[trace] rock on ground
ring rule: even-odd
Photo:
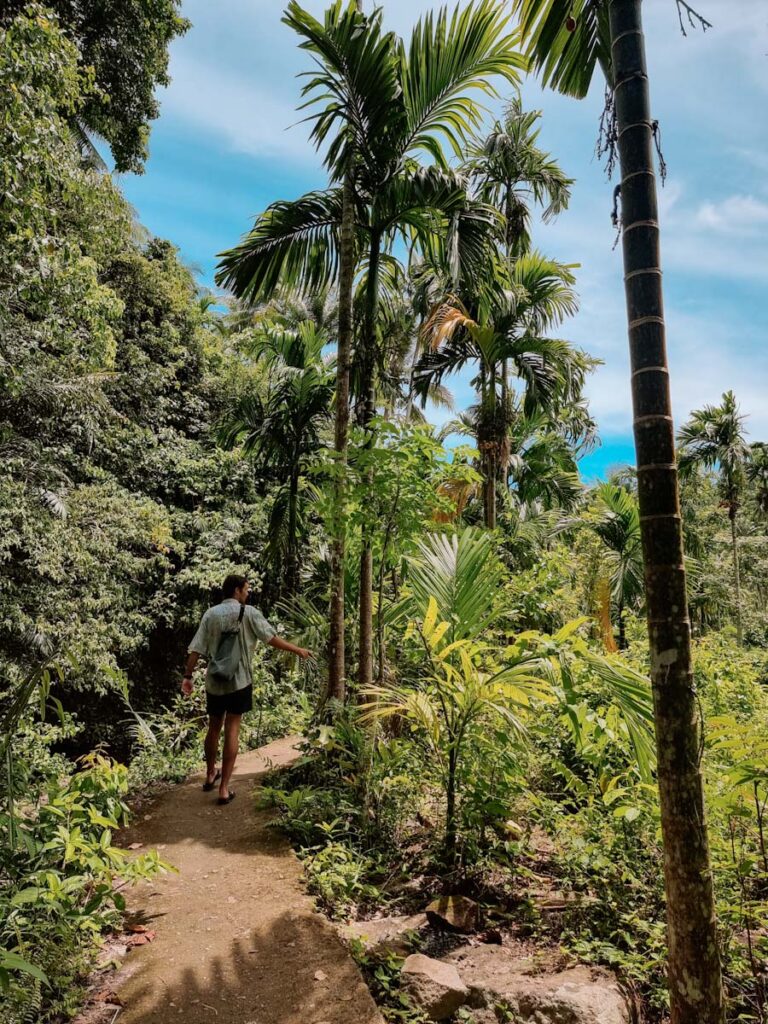
[[[351,923],[339,926],[340,933],[345,940],[357,939],[363,942],[367,952],[376,954],[391,953],[407,956],[412,950],[412,936],[422,931],[427,926],[427,917],[423,914],[394,916]]]
[[[630,1005],[614,976],[602,971],[585,967],[576,967],[549,974],[537,973],[535,962],[517,957],[504,947],[485,945],[458,950],[446,958],[458,971],[468,990],[467,1006],[491,1009],[500,1004],[504,1004],[521,1024],[632,1024],[633,1017]]]
[[[479,921],[479,908],[477,903],[466,897],[459,895],[452,895],[438,898],[430,903],[426,910],[427,919],[434,926],[465,934],[473,933],[477,928]]]
[[[415,1006],[421,1008],[432,1021],[442,1021],[452,1016],[467,1000],[468,990],[453,965],[427,957],[421,954],[413,954],[406,959],[401,972],[401,988]]]

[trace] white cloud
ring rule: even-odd
[[[751,195],[732,195],[718,203],[704,202],[696,212],[696,222],[704,227],[728,234],[739,234],[757,232],[768,223],[768,202],[760,200]]]
[[[768,276],[768,165],[765,109],[768,79],[768,12],[758,0],[699,0],[699,6],[713,24],[711,31],[680,37],[674,0],[647,0],[644,5],[654,116],[659,118],[670,176],[659,196],[673,398],[678,423],[703,402],[718,402],[722,391],[732,386],[747,413],[753,437],[768,437],[768,357],[764,356],[768,328],[762,295]],[[280,198],[287,173],[310,171],[322,182],[320,162],[307,140],[307,125],[285,130],[300,119],[298,72],[311,66],[309,55],[297,49],[292,31],[280,24],[282,0],[230,0],[218,5],[206,0],[185,0],[184,10],[195,27],[173,47],[171,87],[163,94],[163,116],[226,161],[227,152],[245,153],[259,160],[261,180]],[[598,81],[585,103],[557,96],[530,81],[524,87],[525,104],[543,109],[541,142],[577,180],[571,208],[551,226],[536,229],[535,240],[544,252],[568,262],[577,262],[581,310],[561,333],[605,361],[588,386],[594,411],[605,434],[631,433],[631,409],[621,257],[610,221],[612,183],[607,182],[593,154],[603,87]],[[418,15],[439,5],[438,0],[383,0],[385,24],[406,34]],[[313,15],[321,15],[329,0],[305,0]],[[206,208],[216,204],[215,188],[199,197]],[[468,399],[467,389],[458,381],[459,403]]]
[[[198,128],[207,142],[211,136],[223,139],[230,149],[257,157],[306,162],[318,160],[307,138],[306,126],[294,126],[301,118],[290,98],[260,82],[257,77],[244,77],[239,71],[226,69],[177,50],[172,61],[172,84],[161,97],[163,114],[173,116],[188,125]]]

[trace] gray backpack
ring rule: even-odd
[[[209,673],[212,679],[220,686],[234,690],[235,678],[241,658],[240,633],[245,607],[241,606],[236,628],[222,632],[217,648],[209,662]]]

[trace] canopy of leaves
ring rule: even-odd
[[[171,42],[189,28],[190,23],[180,15],[181,0],[48,0],[44,6],[27,4],[27,0],[5,0],[0,7],[0,18],[5,25],[26,9],[33,18],[46,19],[49,11],[53,11],[63,32],[76,48],[80,67],[92,71],[94,87],[87,92],[77,114],[78,121],[86,130],[110,143],[117,171],[140,171],[146,158],[150,124],[159,114],[159,105],[154,95],[156,87],[168,85],[168,49]]]

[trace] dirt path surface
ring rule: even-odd
[[[229,807],[216,806],[216,793],[204,794],[198,776],[166,793],[144,811],[148,815],[122,840],[161,848],[161,856],[180,870],[134,891],[128,899],[132,915],[156,931],[155,940],[130,952],[123,967],[111,983],[123,1004],[115,1024],[167,1024],[174,1019],[189,1024],[384,1024],[355,965],[327,920],[313,910],[311,899],[301,890],[301,867],[284,838],[267,827],[269,812],[255,810],[252,790],[267,767],[287,764],[298,756],[289,738],[239,757],[232,786],[238,796]]]

